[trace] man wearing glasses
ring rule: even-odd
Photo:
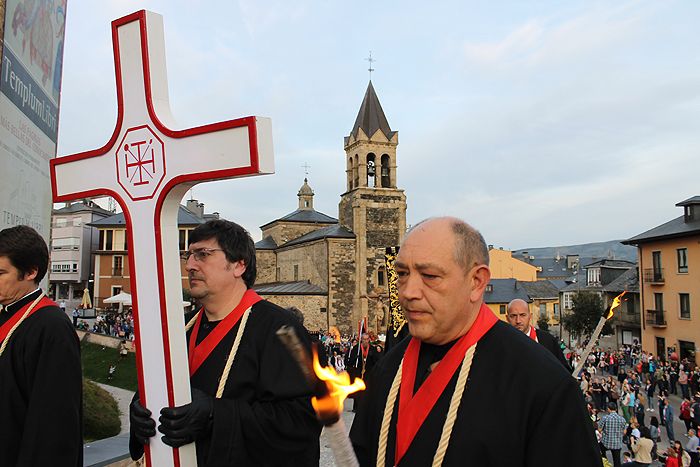
[[[279,342],[275,332],[283,325],[296,327],[299,335],[308,342],[306,330],[285,310],[260,298],[252,289],[256,275],[255,245],[247,231],[235,223],[223,220],[212,220],[196,228],[191,234],[189,248],[182,256],[188,275],[191,295],[203,306],[196,314],[186,316],[192,402],[180,407],[161,409],[158,428],[166,445],[177,447],[196,441],[198,465],[254,465],[267,466],[290,465],[318,465],[320,429],[310,403],[311,393],[297,365]],[[151,411],[143,407],[136,396],[130,408],[131,431],[130,448],[132,458],[137,459],[143,454],[143,448],[156,433],[156,424],[151,418]]]

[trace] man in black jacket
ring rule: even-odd
[[[571,369],[566,361],[561,349],[555,338],[547,332],[538,330],[531,326],[531,318],[532,316],[527,303],[521,299],[514,299],[508,304],[507,317],[509,323],[519,330],[527,335],[533,340],[541,344],[553,354],[564,366],[567,370],[571,371]]]

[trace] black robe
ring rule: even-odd
[[[601,457],[578,385],[550,353],[527,336],[500,320],[489,330],[478,344],[468,380],[444,460],[443,466],[514,467],[592,467],[601,466]],[[409,341],[409,336],[383,358],[369,376],[366,404],[360,407],[353,424],[350,435],[361,466],[376,466],[377,447],[383,412],[389,390]],[[459,368],[426,419],[400,463],[400,467],[431,465],[440,438],[450,401],[456,385]],[[416,376],[416,390],[427,377],[431,363],[441,360],[451,345],[433,346],[422,344]],[[398,396],[388,436],[386,466],[394,465]]]
[[[299,368],[275,333],[282,325],[293,325],[304,344],[308,345],[308,334],[289,312],[264,300],[253,305],[222,398],[214,401],[213,428],[210,436],[196,442],[198,466],[317,466],[319,458],[319,435],[321,430],[310,402],[311,392]],[[214,349],[190,380],[192,386],[214,397],[230,350],[240,324],[240,320]],[[209,322],[204,314],[197,339],[200,343],[219,322]],[[143,448],[132,437],[130,444],[132,458],[140,457]],[[186,316],[187,321],[194,315]],[[191,331],[187,335],[188,343]]]
[[[363,378],[362,373],[363,361],[360,349],[360,345],[355,345],[349,351],[346,363],[346,370],[353,380],[356,378]],[[376,347],[370,344],[366,360],[364,364],[365,375],[369,373],[379,360],[381,354],[376,349]]]
[[[556,338],[546,331],[540,330],[536,330],[537,338],[539,343],[555,356],[568,372],[572,372],[573,370],[569,365],[564,356],[560,346]]]
[[[82,412],[82,376],[79,341],[70,320],[58,306],[48,306],[37,310],[16,329],[0,359],[0,466],[74,467],[83,465]],[[39,290],[0,312],[0,327],[20,308],[39,296]]]

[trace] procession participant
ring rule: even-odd
[[[79,341],[70,320],[57,304],[45,296],[39,285],[47,270],[49,261],[48,247],[42,237],[32,228],[21,225],[0,231],[0,346],[0,462],[0,466],[41,466],[74,467],[83,465],[82,414],[82,379]]]
[[[190,327],[187,334],[192,402],[183,406],[160,409],[158,430],[163,434],[162,441],[175,448],[196,441],[198,465],[250,465],[267,466],[290,465],[318,465],[320,428],[310,403],[311,392],[297,364],[287,352],[275,334],[281,326],[293,326],[308,347],[308,334],[294,316],[286,310],[262,299],[252,290],[256,275],[255,248],[248,232],[237,224],[223,220],[213,220],[197,227],[189,236],[189,249],[182,255],[188,275],[191,296],[204,306],[189,322]],[[142,406],[136,395],[130,409],[131,427],[130,450],[133,460],[141,457],[145,445],[156,432],[150,411]],[[229,378],[223,377],[228,361],[232,361]]]
[[[362,333],[359,343],[351,347],[346,360],[346,369],[352,380],[358,378],[365,379],[365,375],[371,371],[379,360],[380,354],[374,346],[370,344],[370,339],[368,333]],[[356,412],[358,407],[363,402],[365,391],[361,391],[350,396],[353,400],[353,411]]]
[[[491,465],[526,466],[601,466],[601,458],[581,394],[574,379],[545,349],[535,345],[522,333],[498,319],[483,303],[483,293],[490,279],[487,248],[482,236],[465,222],[453,218],[438,218],[424,221],[411,229],[404,240],[395,264],[399,280],[399,299],[413,337],[398,344],[378,364],[370,376],[365,404],[360,407],[351,430],[351,438],[361,466]],[[507,433],[507,443],[503,437],[504,429]]]
[[[533,340],[539,343],[552,353],[562,364],[567,370],[571,370],[556,339],[552,335],[545,331],[540,331],[531,326],[531,319],[532,315],[527,303],[521,299],[514,299],[508,304],[507,311],[507,319],[509,323],[519,330],[527,335]]]

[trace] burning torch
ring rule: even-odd
[[[356,378],[351,384],[348,372],[337,373],[333,367],[322,367],[319,362],[317,349],[313,347],[313,360],[310,360],[294,329],[288,326],[284,326],[277,331],[277,335],[297,362],[308,383],[316,395],[310,400],[318,418],[328,435],[330,444],[338,467],[359,467],[359,463],[356,457],[342,417],[344,402],[348,395],[365,389],[365,385],[362,379]]]
[[[609,309],[601,317],[598,324],[594,330],[578,364],[572,374],[576,378],[583,367],[595,343],[599,337],[602,330],[607,320],[608,320],[614,316],[614,312],[622,303],[622,297],[627,293],[624,290],[622,293],[615,297]]]

